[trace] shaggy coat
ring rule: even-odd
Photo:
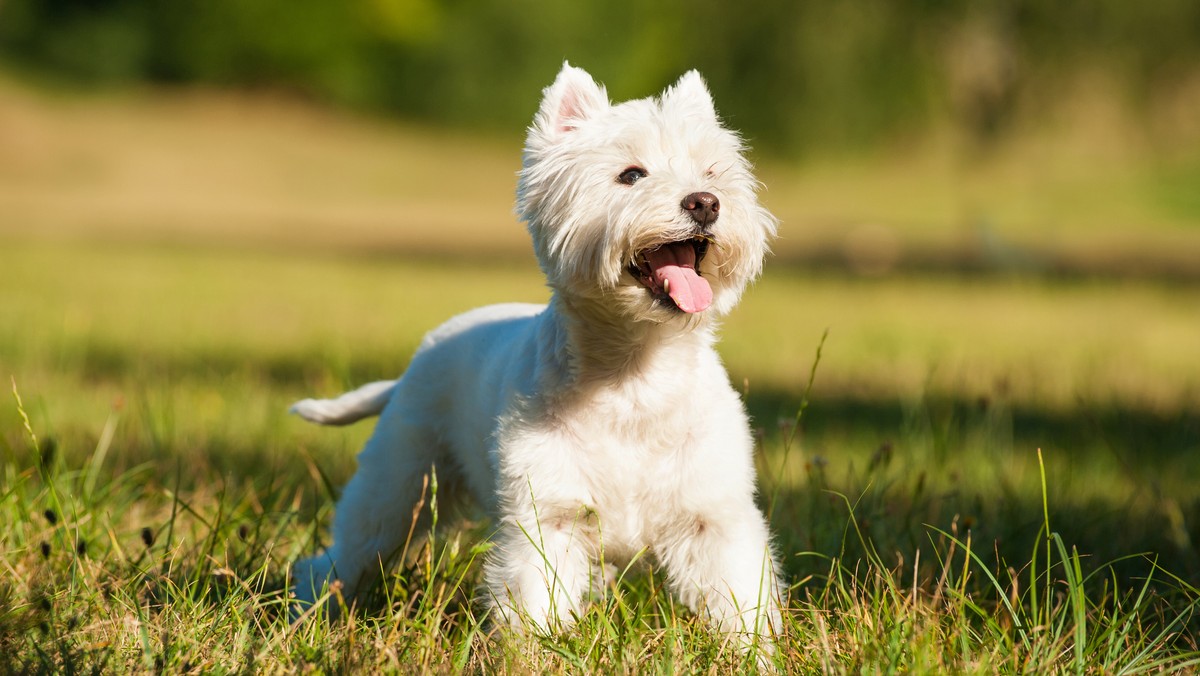
[[[605,579],[596,567],[649,552],[664,572],[674,594],[725,632],[764,636],[779,626],[780,589],[766,522],[756,505],[752,438],[744,409],[713,347],[717,319],[734,306],[749,281],[758,275],[777,221],[756,201],[757,186],[738,137],[720,124],[704,81],[692,70],[659,97],[614,104],[586,72],[564,64],[529,130],[518,188],[518,207],[553,295],[547,306],[512,304],[484,307],[453,318],[427,335],[401,379],[371,384],[331,400],[301,400],[292,410],[317,423],[344,424],[378,413],[381,417],[337,506],[331,547],[295,566],[296,609],[310,607],[334,578],[351,599],[425,522],[412,523],[425,478],[435,465],[440,484],[466,492],[495,518],[494,543],[485,565],[486,591],[498,621],[518,629],[557,630],[569,624]]]

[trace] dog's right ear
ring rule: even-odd
[[[577,128],[578,124],[610,106],[604,87],[598,85],[588,73],[582,69],[571,66],[565,61],[554,83],[545,89],[539,112],[535,120],[533,131],[539,132],[548,140],[552,140]]]

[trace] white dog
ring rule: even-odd
[[[745,410],[713,348],[717,318],[735,305],[746,284],[758,275],[777,221],[756,201],[757,186],[737,135],[722,127],[702,78],[692,70],[660,96],[613,105],[587,72],[564,64],[529,130],[518,188],[518,206],[553,294],[549,305],[495,305],[457,316],[426,336],[401,379],[371,384],[331,400],[302,400],[291,409],[306,419],[325,424],[343,424],[383,414],[336,509],[332,547],[295,567],[297,607],[312,605],[326,583],[338,579],[351,599],[423,524],[412,522],[425,478],[435,465],[441,486],[464,489],[494,517],[497,530],[484,573],[495,618],[516,628],[561,629],[571,622],[595,584],[592,566],[649,552],[665,572],[671,589],[683,602],[727,632],[764,637],[779,627],[780,589],[765,519],[756,506],[751,435]]]

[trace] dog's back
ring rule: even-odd
[[[368,417],[378,416],[384,409],[394,392],[399,379],[373,382],[330,399],[316,399],[308,398],[295,402],[288,411],[316,424],[336,426],[348,425]],[[421,342],[415,354],[414,359],[429,349],[471,329],[498,322],[517,320],[534,316],[544,309],[544,305],[517,303],[507,303],[483,307],[455,316],[427,334]]]

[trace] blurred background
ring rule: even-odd
[[[1200,6],[1187,0],[1067,2],[774,2],[747,9],[716,2],[613,3],[443,2],[420,0],[287,1],[5,0],[0,5],[0,50],[7,73],[3,103],[4,178],[11,185],[62,164],[75,182],[104,188],[106,205],[88,204],[86,218],[163,232],[209,230],[183,221],[216,220],[235,231],[269,211],[322,232],[345,227],[374,246],[377,235],[397,245],[428,239],[432,224],[443,224],[441,245],[462,245],[454,229],[503,221],[511,202],[512,172],[523,131],[538,98],[565,58],[593,72],[616,100],[651,95],[692,67],[705,74],[726,122],[745,133],[762,168],[769,203],[785,222],[779,257],[877,274],[898,267],[998,268],[1071,273],[1167,275],[1195,279],[1200,258]],[[334,158],[304,153],[339,153],[349,165],[389,161],[386,150],[364,160],[326,136],[337,130],[370,147],[399,125],[414,125],[396,153],[458,167],[453,178],[406,166],[411,175],[379,176],[363,165],[322,171]],[[12,187],[2,207],[25,226],[66,227],[62,217]],[[494,252],[498,238],[525,249],[518,229],[488,227],[480,248]],[[168,202],[165,172],[186,180],[193,203]],[[162,215],[144,203],[113,214],[119,200],[161,202]],[[455,151],[500,165],[473,166]],[[86,112],[70,94],[92,95]],[[324,218],[312,209],[353,211]]]
[[[766,274],[727,323],[721,350],[770,446],[789,434],[824,331],[829,330],[803,422],[803,472],[826,466],[860,468],[897,454],[957,482],[974,475],[984,494],[1002,489],[1036,506],[1034,450],[1044,448],[1082,534],[1110,545],[1113,532],[1147,537],[1195,567],[1200,444],[1200,4],[1192,0],[1042,0],[686,3],[381,0],[0,0],[0,357],[55,435],[93,438],[112,407],[137,406],[145,419],[127,429],[130,458],[165,452],[289,453],[299,434],[282,413],[289,400],[397,373],[424,331],[454,312],[486,302],[547,297],[511,204],[525,126],[564,59],[591,72],[616,100],[654,95],[691,67],[706,76],[722,117],[749,140],[767,204],[783,221]],[[963,501],[946,514],[983,509]]]

